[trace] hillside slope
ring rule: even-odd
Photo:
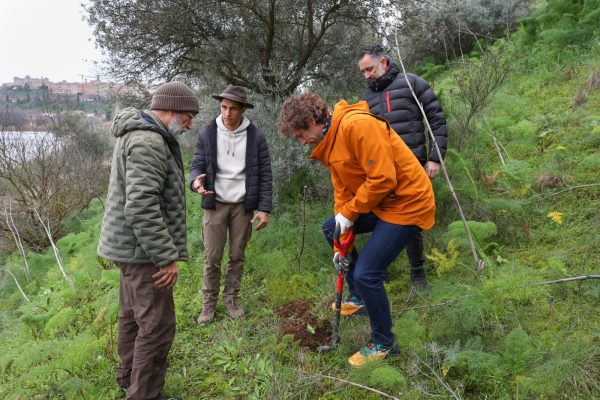
[[[296,259],[302,238],[302,207],[280,205],[267,229],[254,234],[247,251],[242,301],[249,315],[243,320],[230,320],[220,304],[215,324],[197,327],[202,276],[201,212],[198,197],[188,192],[189,247],[192,261],[180,265],[181,275],[175,290],[178,332],[172,349],[165,392],[184,399],[379,399],[374,389],[402,399],[454,398],[461,399],[600,399],[600,280],[538,284],[564,278],[599,274],[600,220],[600,41],[590,36],[558,45],[547,40],[548,30],[532,22],[551,18],[540,13],[513,36],[507,80],[475,119],[473,132],[460,151],[456,147],[461,132],[456,117],[461,111],[455,76],[462,74],[460,64],[440,73],[435,83],[450,117],[454,146],[446,159],[451,177],[474,234],[479,254],[487,264],[478,275],[446,184],[440,178],[434,183],[438,202],[438,225],[425,235],[431,291],[421,295],[409,289],[407,259],[403,256],[391,266],[391,282],[386,285],[392,305],[394,330],[402,351],[400,356],[354,371],[345,360],[368,340],[368,320],[357,317],[342,320],[342,344],[333,352],[320,354],[302,346],[291,336],[282,334],[283,319],[276,311],[292,301],[309,302],[314,325],[303,325],[310,336],[329,323],[334,292],[334,272],[320,228],[332,205],[316,202],[308,204],[304,250],[300,267]],[[28,257],[34,280],[26,285],[17,254],[6,259],[6,267],[17,275],[32,303],[27,305],[7,275],[0,288],[0,372],[0,397],[10,399],[123,399],[114,379],[119,271],[95,255],[102,209],[99,201],[80,215],[80,228],[57,242],[68,273],[74,280],[77,289],[70,288],[57,267],[52,252]],[[501,145],[505,166],[501,163],[485,120]],[[471,60],[476,64],[481,56],[473,54]],[[581,11],[580,19],[593,13]]]

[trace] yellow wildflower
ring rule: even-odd
[[[562,220],[563,214],[564,213],[556,211],[552,211],[547,214],[547,217],[558,224],[562,225],[563,223],[563,218]]]

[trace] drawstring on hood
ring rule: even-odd
[[[223,122],[222,115],[219,115],[216,119],[217,126],[220,133],[227,136],[227,145],[226,154],[232,156],[230,157],[235,157],[235,153],[236,135],[245,132],[250,123],[249,119],[242,117],[242,119],[239,127],[232,131],[225,126]]]
[[[222,114],[216,118],[217,131],[216,140],[216,145],[218,165],[215,175],[215,199],[220,202],[227,203],[237,203],[243,201],[246,193],[246,181],[245,174],[246,162],[247,130],[250,125],[250,120],[244,116],[241,121],[240,126],[233,130],[229,130],[223,123]]]

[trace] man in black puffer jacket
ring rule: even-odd
[[[190,189],[201,195],[204,212],[202,230],[202,236],[205,247],[203,281],[203,304],[198,323],[204,325],[213,321],[220,288],[221,266],[225,244],[229,235],[229,259],[225,273],[225,281],[222,296],[226,308],[231,318],[242,318],[245,313],[238,303],[246,247],[251,235],[253,221],[259,220],[256,230],[264,228],[268,222],[268,216],[272,207],[272,176],[269,152],[265,136],[244,114],[246,109],[253,108],[252,104],[246,101],[246,92],[242,87],[230,85],[221,94],[212,96],[220,103],[221,114],[210,122],[199,134],[190,170]]]
[[[391,126],[399,135],[424,167],[429,177],[434,178],[438,174],[440,166],[440,159],[434,147],[430,143],[427,151],[428,136],[422,114],[409,88],[410,84],[423,108],[443,158],[447,148],[447,131],[446,122],[443,110],[439,101],[427,82],[417,75],[402,73],[397,65],[386,56],[384,48],[378,44],[359,49],[357,60],[358,65],[366,80],[367,88],[362,97],[368,104],[370,112],[387,120]],[[423,238],[421,234],[407,244],[407,252],[411,269],[411,280],[416,289],[427,289],[427,282],[423,264],[425,260],[423,248]]]

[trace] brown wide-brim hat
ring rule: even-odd
[[[247,96],[246,92],[243,87],[232,85],[228,85],[225,89],[221,94],[216,95],[212,95],[213,98],[220,101],[224,99],[227,99],[235,101],[239,103],[244,107],[249,109],[254,108],[253,104],[246,101]]]

